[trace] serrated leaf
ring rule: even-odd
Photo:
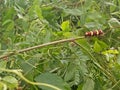
[[[62,90],[70,90],[70,88],[68,84],[62,80],[63,79],[58,76],[54,74],[50,73],[43,73],[41,74],[36,77],[35,76],[35,81],[48,84],[55,86],[61,89]],[[52,88],[44,86],[38,86],[44,90],[54,90]]]

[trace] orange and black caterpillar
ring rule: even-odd
[[[85,33],[85,36],[96,36],[103,35],[104,34],[102,30],[93,30],[95,31],[90,31]]]

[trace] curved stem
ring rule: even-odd
[[[0,68],[1,71],[4,71],[13,73],[17,75],[22,79],[28,83],[33,85],[37,85],[49,87],[54,89],[55,90],[63,90],[57,87],[46,83],[42,83],[34,82],[30,81],[24,77],[20,71],[22,70],[15,70],[3,69]]]

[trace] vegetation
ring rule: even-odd
[[[0,3],[0,56],[0,90],[53,90],[120,90],[120,0],[1,0]],[[104,34],[95,36],[84,36],[86,32],[93,30],[99,30],[99,29],[103,30]]]

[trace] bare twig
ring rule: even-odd
[[[10,52],[4,55],[1,55],[0,58],[1,59],[14,55],[20,53],[26,52],[34,49],[41,48],[47,46],[61,43],[68,42],[73,42],[75,40],[81,39],[85,37],[83,35],[82,37],[72,38],[60,40],[56,41],[50,42],[43,44],[31,47],[30,47],[16,51]]]

